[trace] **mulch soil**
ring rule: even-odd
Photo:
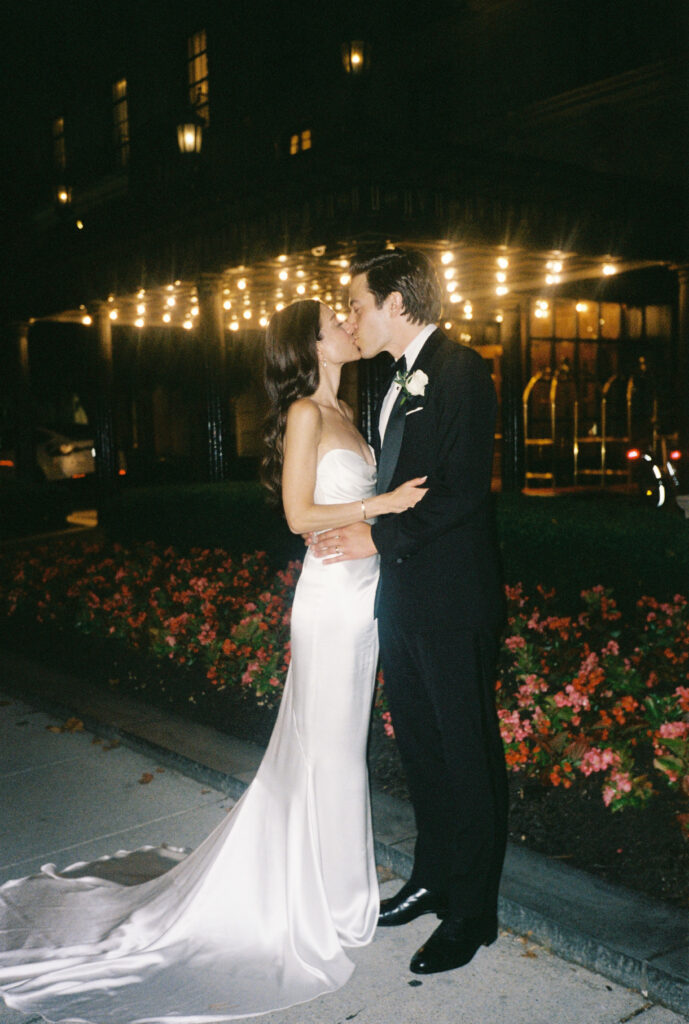
[[[514,774],[510,778],[510,816],[509,835],[512,842],[583,869],[602,878],[679,906],[689,907],[689,842],[684,840],[675,819],[682,798],[664,786],[645,808],[611,813],[602,802],[599,785],[590,779],[568,790],[548,787]],[[114,642],[69,634],[33,624],[0,624],[0,646],[24,653],[94,684],[164,707],[242,738],[266,744],[277,710],[257,707],[254,701],[226,691],[210,690],[201,672],[151,660]],[[381,720],[374,719],[369,744],[369,765],[373,785],[399,798],[408,796],[395,743],[384,735]],[[51,699],[60,701],[59,693],[51,692]]]

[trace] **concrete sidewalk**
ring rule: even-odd
[[[689,939],[686,913],[605,883],[558,862],[513,847],[509,850],[501,893],[500,918],[503,932],[497,945],[479,952],[469,967],[420,982],[406,970],[410,956],[434,926],[428,917],[400,929],[380,930],[372,947],[353,952],[359,970],[342,992],[288,1012],[262,1018],[273,1023],[357,1020],[363,1024],[390,1021],[412,1024],[433,1021],[474,1024],[547,1024],[600,1024],[633,1020],[642,1024],[669,1024],[689,1019]],[[20,657],[0,651],[0,685],[5,703],[0,704],[0,881],[30,873],[51,860],[59,867],[151,843],[193,847],[210,831],[254,775],[262,749],[127,698],[116,697]],[[405,878],[410,871],[414,829],[409,805],[379,792],[373,795],[378,862]],[[85,731],[54,731],[72,717],[80,719]],[[23,1016],[0,1010],[0,1024],[19,1024]],[[394,892],[399,880],[385,883]]]

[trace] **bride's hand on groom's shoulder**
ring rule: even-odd
[[[347,526],[325,531],[316,535],[309,535],[306,542],[317,557],[323,559],[325,564],[369,557],[376,554],[377,550],[372,540],[370,527],[365,521]]]

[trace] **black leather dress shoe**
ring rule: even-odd
[[[408,882],[402,888],[395,896],[381,902],[378,922],[378,926],[393,926],[405,924],[426,913],[434,913],[441,917],[447,910],[445,901],[436,894],[431,891]]]
[[[481,945],[489,945],[497,939],[497,919],[493,916],[482,916],[472,918],[443,920],[424,945],[417,950],[410,963],[410,970],[417,974],[428,974],[446,971],[461,967],[469,963]]]

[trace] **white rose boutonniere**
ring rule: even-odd
[[[417,369],[418,370],[404,372],[398,371],[394,379],[394,383],[400,387],[403,393],[403,396],[400,404],[403,405],[409,397],[423,397],[429,379],[424,371]]]

